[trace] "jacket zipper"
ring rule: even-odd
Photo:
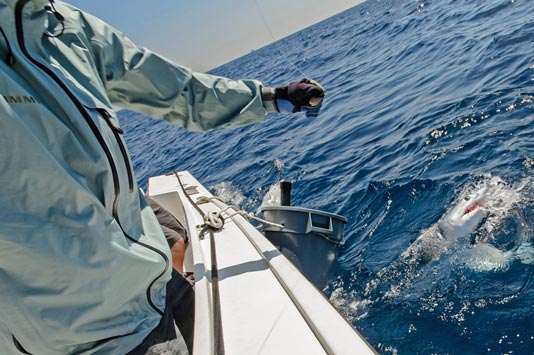
[[[13,66],[15,61],[8,38],[7,38],[6,34],[1,26],[0,27],[0,32],[2,35],[6,43],[7,53],[6,57],[5,58],[6,63],[10,66]]]
[[[117,126],[115,124],[111,119],[111,115],[107,110],[98,108],[97,110],[105,120],[112,131],[116,140],[118,144],[126,166],[128,178],[129,187],[129,191],[132,192],[134,191],[134,187],[132,170],[128,156],[126,148],[121,137],[123,130]]]
[[[15,10],[17,38],[19,46],[24,55],[29,61],[40,69],[56,82],[57,85],[66,93],[82,115],[100,144],[109,162],[112,174],[115,194],[112,210],[112,214],[127,239],[159,254],[165,260],[165,268],[150,284],[146,291],[148,302],[151,307],[159,314],[163,316],[164,312],[153,303],[151,295],[151,289],[157,280],[165,274],[169,266],[169,259],[165,253],[152,246],[137,240],[128,235],[120,223],[118,211],[118,205],[120,193],[120,186],[117,169],[110,150],[105,141],[98,128],[83,105],[54,72],[49,68],[31,56],[25,45],[22,22],[22,12],[24,7],[30,0],[21,0],[17,2]]]
[[[15,337],[16,336],[12,335],[12,339],[15,346],[17,350],[24,354],[28,355],[32,355],[32,354],[25,350],[23,346],[21,344]]]

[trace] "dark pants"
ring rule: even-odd
[[[186,230],[178,220],[168,211],[164,208],[157,202],[149,196],[145,196],[156,216],[162,228],[168,242],[170,248],[180,239],[183,239],[186,244],[188,243],[188,235]]]
[[[144,340],[140,345],[126,355],[159,355],[163,354],[182,355],[192,354],[194,323],[194,294],[192,284],[179,273],[173,270],[172,277],[167,286],[166,308],[163,316],[159,324]]]

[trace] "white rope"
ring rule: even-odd
[[[220,218],[231,218],[237,215],[239,215],[249,220],[251,219],[261,223],[282,229],[285,227],[280,224],[274,223],[258,217],[254,215],[254,213],[250,212],[240,209],[236,206],[230,205],[223,209],[219,212],[213,212],[209,213],[206,217],[211,216],[215,219]],[[216,197],[208,197],[202,196],[197,199],[197,204],[202,204],[209,203],[215,200],[224,203],[220,198]],[[234,210],[234,214],[229,214],[227,211],[231,209]],[[205,217],[205,224],[212,226],[206,222],[206,218]],[[223,216],[224,213],[227,216]]]
[[[202,196],[198,198],[197,199],[196,203],[197,205],[202,204],[209,203],[213,201],[213,200],[217,200],[221,202],[223,202],[220,198],[216,197],[210,197]]]
[[[251,219],[259,222],[263,224],[265,224],[276,227],[282,229],[285,227],[283,225],[268,221],[264,219],[260,218],[256,216],[251,212],[247,212],[243,210],[240,210],[235,213],[234,214],[229,216],[230,218],[238,214],[247,219]]]
[[[204,216],[204,221],[205,225],[209,226],[216,230],[221,229],[224,225],[224,219],[219,212],[210,212]]]

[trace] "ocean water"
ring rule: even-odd
[[[270,114],[264,123],[238,128],[194,134],[125,110],[120,115],[139,183],[144,186],[150,176],[177,170],[189,170],[205,185],[248,210],[257,211],[272,185],[282,179],[293,181],[293,204],[333,212],[347,217],[346,242],[340,251],[339,264],[324,292],[381,354],[534,354],[534,187],[534,0],[423,1],[410,0],[386,1],[370,0],[347,11],[211,71],[232,78],[256,78],[269,85],[280,85],[303,76],[315,78],[325,86],[326,96],[320,116],[312,119],[302,115]],[[480,191],[485,191],[484,213],[475,227],[452,238],[444,236],[443,225],[456,206]]]

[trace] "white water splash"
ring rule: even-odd
[[[522,243],[515,251],[515,257],[519,260],[524,264],[530,264],[530,265],[534,264],[534,245],[532,244],[526,243]]]
[[[372,301],[365,299],[358,299],[356,290],[347,291],[342,284],[336,284],[329,298],[330,302],[333,304],[336,309],[340,310],[343,314],[349,321],[354,322],[364,318],[368,316],[368,308]]]
[[[272,185],[264,196],[260,208],[261,210],[261,207],[272,206],[280,206],[281,204],[281,194],[280,185],[281,184],[277,183],[273,185]]]
[[[274,165],[276,169],[280,172],[284,169],[284,164],[281,160],[277,159],[276,158],[273,162]]]
[[[483,272],[488,271],[502,271],[508,269],[513,257],[511,252],[504,252],[488,244],[481,243],[473,246],[463,259],[466,260],[466,266],[475,271]]]
[[[265,194],[259,208],[258,209],[258,213],[261,211],[262,207],[273,206],[281,206],[281,195],[280,182],[276,182],[276,183],[270,186],[268,190]],[[274,159],[273,164],[275,169],[280,173],[284,170],[284,162],[278,159]]]
[[[226,203],[230,205],[241,206],[245,198],[240,190],[236,187],[232,186],[230,182],[222,182],[217,184],[210,187],[210,189],[214,191],[214,195],[220,198]]]
[[[515,249],[507,251],[503,251],[494,247],[489,244],[481,243],[476,245],[466,253],[466,257],[464,258],[466,266],[475,271],[484,272],[495,271],[506,271],[510,266],[514,260],[516,260],[524,264],[534,264],[534,245],[527,243],[523,243]]]

